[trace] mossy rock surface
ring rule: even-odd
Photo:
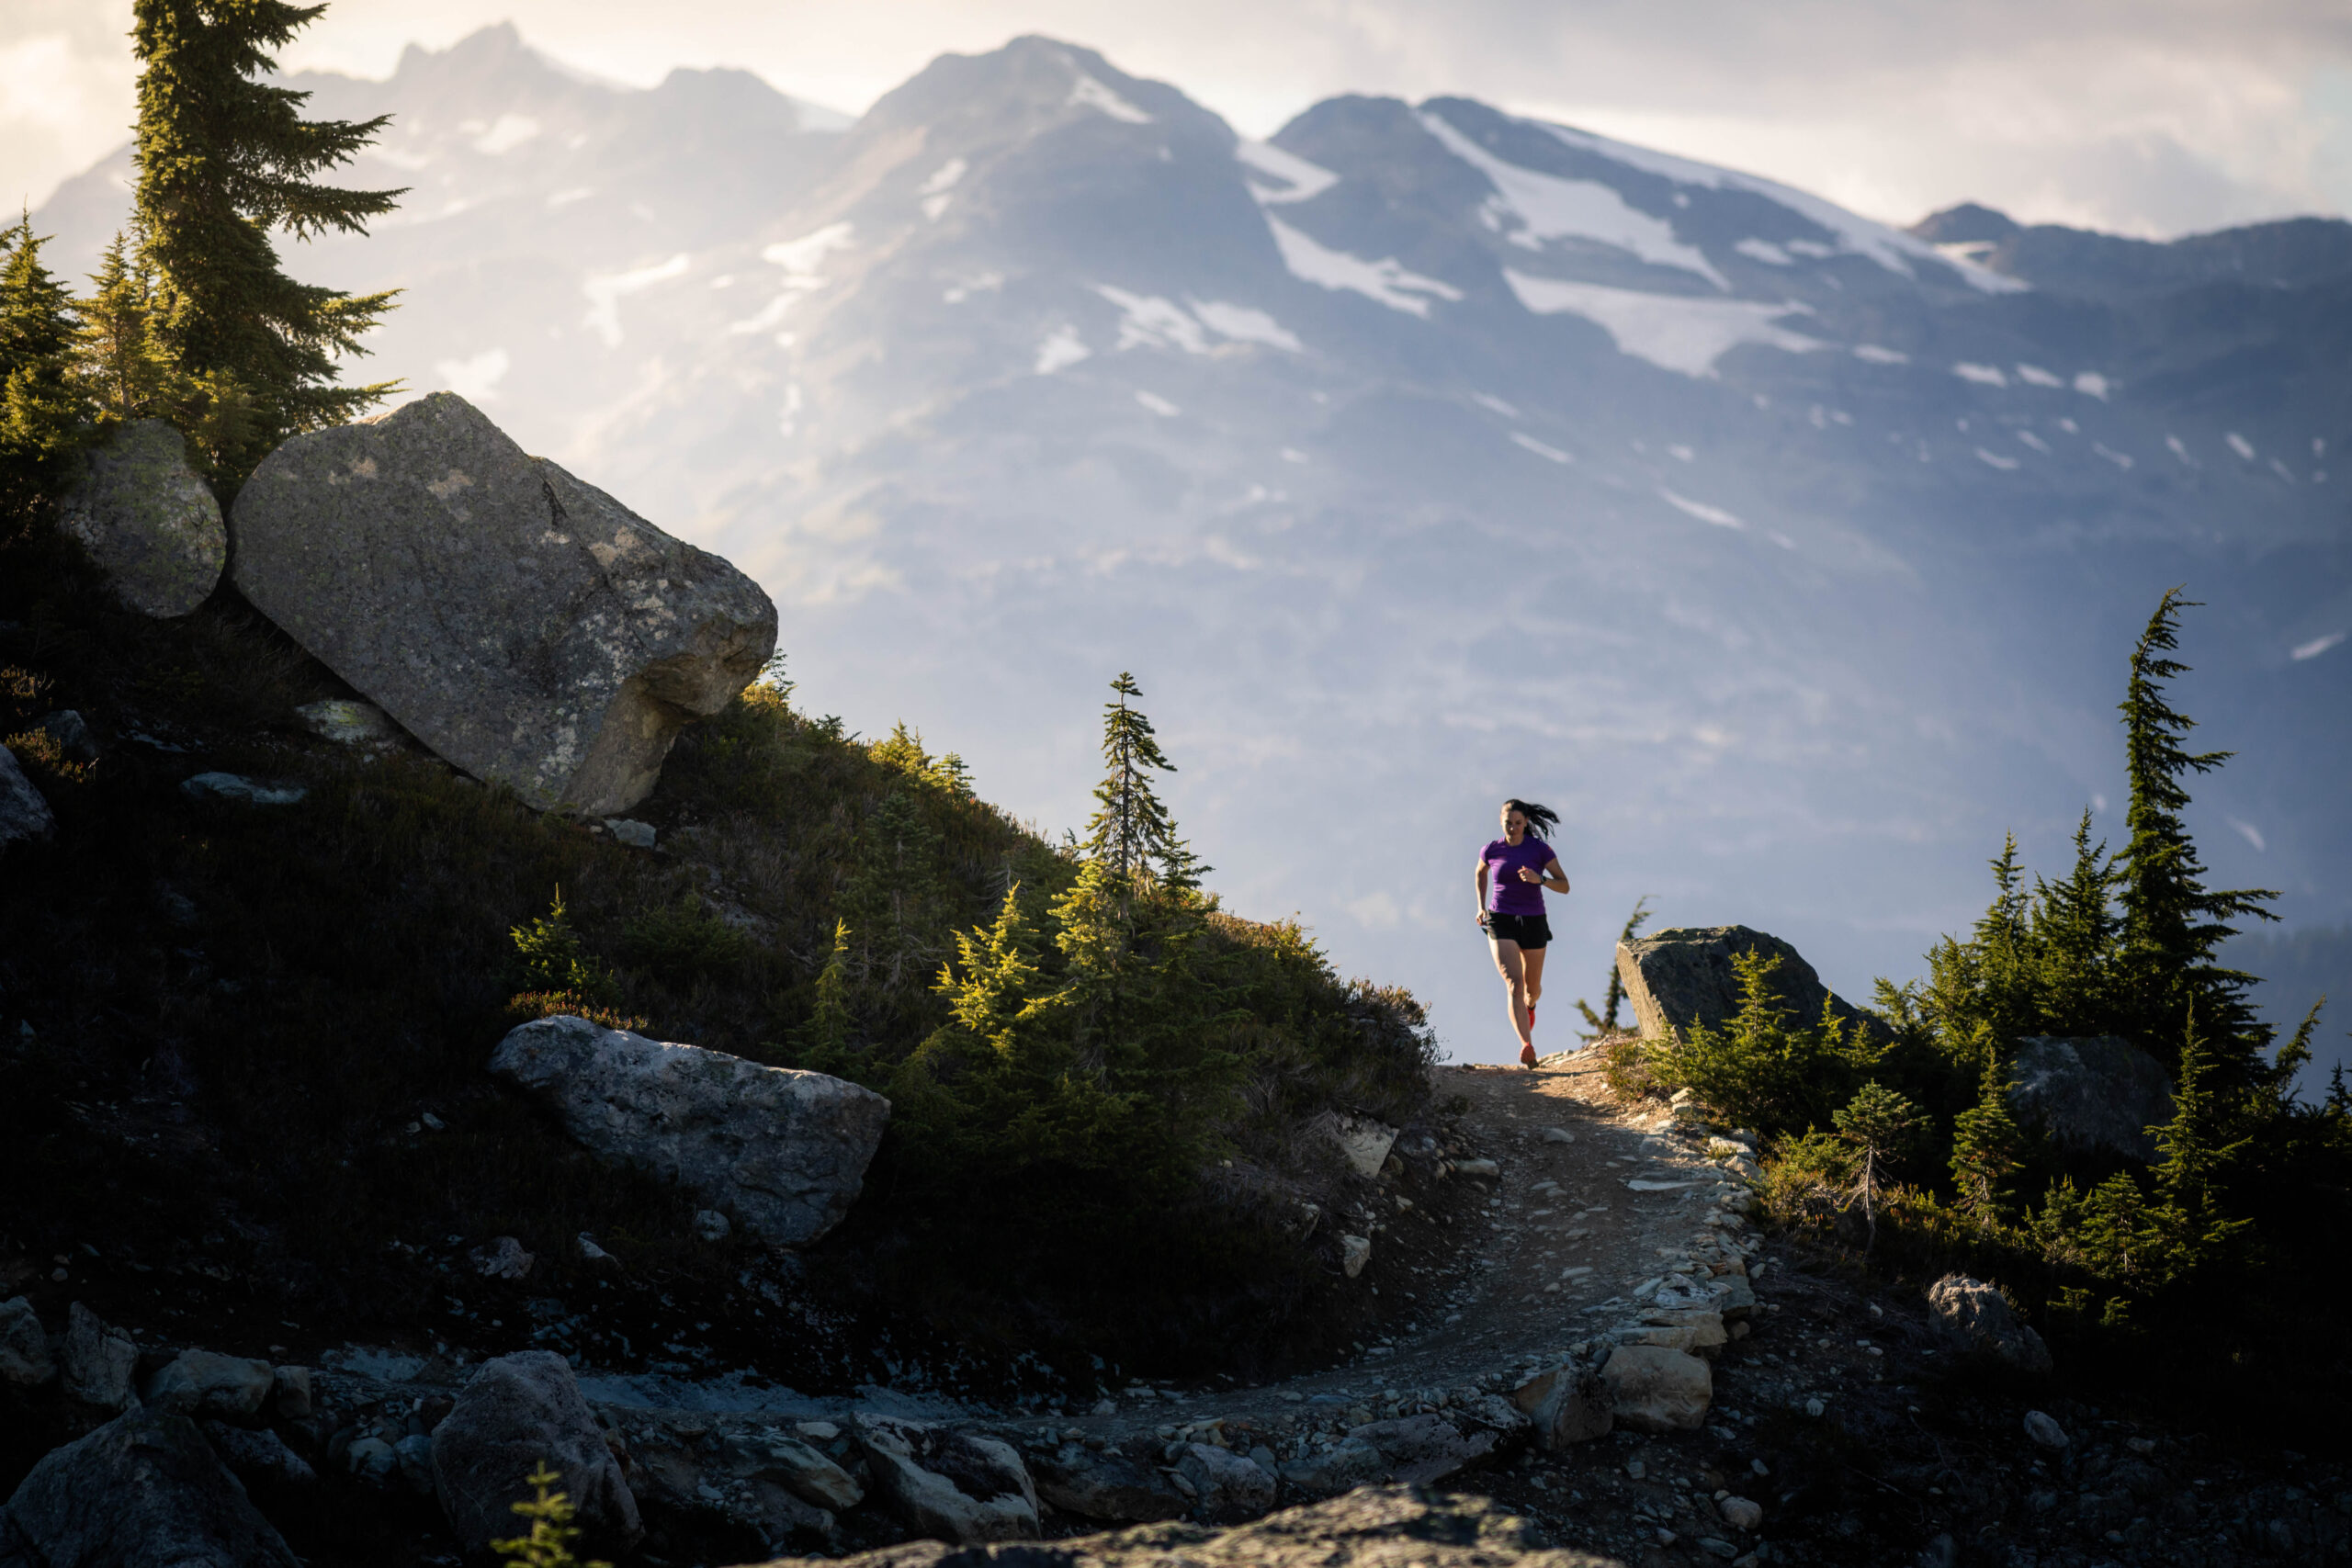
[[[175,428],[162,420],[142,420],[124,424],[85,455],[77,475],[60,502],[60,525],[107,575],[117,596],[131,610],[157,618],[177,617],[192,612],[211,594],[227,563],[227,536],[220,506],[209,487],[187,461],[184,439]]]

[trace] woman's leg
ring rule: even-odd
[[[1542,992],[1542,977],[1548,948],[1521,949],[1521,955],[1524,976],[1527,1004],[1531,1010],[1539,1002]]]
[[[1489,943],[1497,967],[1505,981],[1508,996],[1508,1007],[1513,1031],[1524,1051],[1532,1051],[1528,1010],[1528,998],[1522,951],[1515,941],[1496,938]]]

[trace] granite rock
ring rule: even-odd
[[[192,612],[212,593],[226,562],[228,543],[220,505],[209,487],[187,460],[186,443],[178,431],[160,419],[125,423],[84,455],[59,503],[59,527],[83,547],[126,607],[153,618],[177,617]]]
[[[1859,1022],[1876,1037],[1892,1033],[1883,1021],[1827,992],[1811,965],[1787,942],[1743,926],[1670,929],[1617,946],[1617,967],[1644,1038],[1657,1039],[1683,1033],[1695,1024],[1716,1030],[1739,1014],[1741,998],[1733,956],[1758,952],[1781,961],[1770,980],[1774,996],[1789,1010],[1792,1023],[1809,1026],[1820,1021],[1826,1001],[1840,1022]]]
[[[239,493],[231,519],[234,583],[249,602],[436,754],[477,778],[504,782],[534,807],[615,816],[647,797],[679,729],[693,718],[718,712],[761,669],[775,645],[776,611],[763,590],[726,561],[673,537],[549,461],[532,457],[459,396],[438,391],[367,422],[294,436],[266,458]]]
[[[557,1471],[590,1546],[624,1547],[642,1532],[636,1501],[563,1357],[549,1351],[524,1351],[486,1361],[459,1393],[450,1412],[431,1433],[430,1460],[433,1480],[446,1517],[466,1551],[481,1552],[491,1540],[515,1534],[512,1505],[534,1495],[526,1479],[542,1461]]]
[[[11,1530],[29,1549],[29,1560],[42,1568],[298,1568],[298,1559],[187,1417],[141,1410],[119,1416],[41,1459],[18,1486],[0,1514],[0,1555]]]
[[[2042,1130],[2063,1151],[2075,1155],[2120,1154],[2147,1162],[2158,1153],[2151,1128],[2173,1116],[2172,1085],[2162,1066],[2144,1052],[2118,1037],[2027,1037],[2019,1038],[2011,1070],[2010,1105],[2020,1122]]]

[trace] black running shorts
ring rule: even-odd
[[[1547,918],[1544,916],[1523,916],[1490,911],[1487,918],[1487,934],[1491,941],[1512,941],[1523,950],[1532,951],[1544,949],[1552,938]]]

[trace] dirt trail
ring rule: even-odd
[[[1474,1158],[1449,1179],[1466,1187],[1449,1205],[1455,1226],[1475,1226],[1470,1235],[1434,1238],[1454,1255],[1450,1265],[1436,1260],[1430,1247],[1385,1248],[1376,1234],[1365,1288],[1402,1293],[1418,1310],[1348,1364],[1261,1388],[1200,1393],[1133,1393],[1077,1424],[1093,1432],[1243,1416],[1261,1425],[1301,1414],[1299,1406],[1367,1406],[1378,1412],[1536,1361],[1555,1362],[1577,1342],[1600,1335],[1642,1312],[1634,1292],[1690,1265],[1693,1248],[1723,1257],[1758,1247],[1741,1216],[1724,1208],[1738,1183],[1703,1156],[1702,1142],[1674,1134],[1665,1117],[1637,1117],[1613,1100],[1601,1082],[1597,1054],[1555,1056],[1536,1070],[1476,1066],[1441,1068],[1438,1097],[1463,1096],[1458,1137],[1498,1168],[1486,1177]],[[1385,1215],[1390,1226],[1410,1211]]]

